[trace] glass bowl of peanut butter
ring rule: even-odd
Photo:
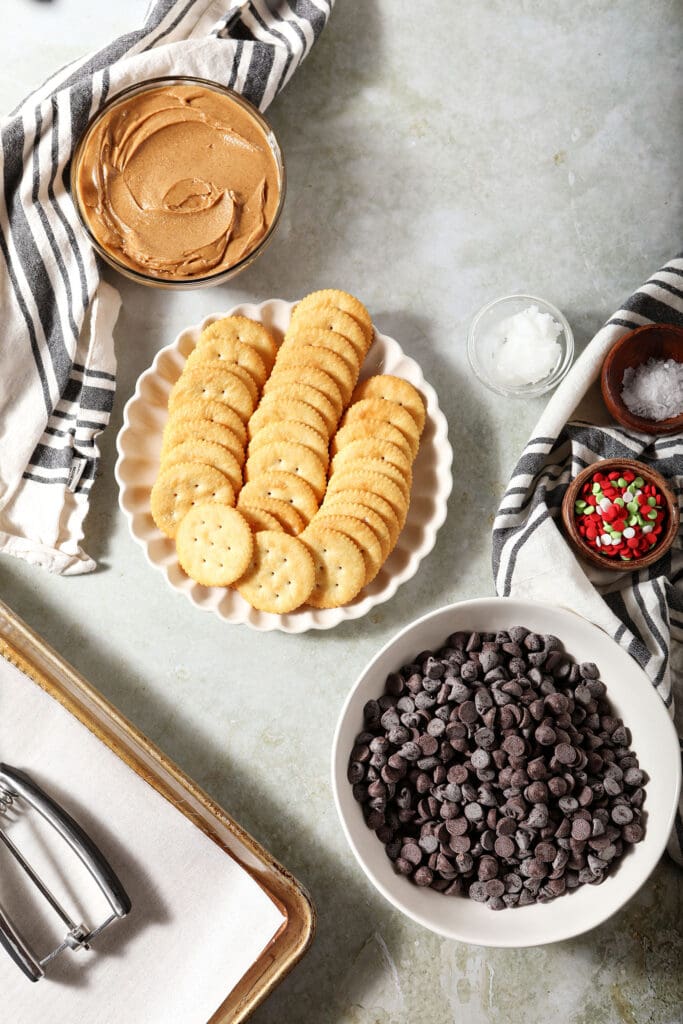
[[[117,271],[142,284],[165,288],[194,288],[218,284],[237,274],[255,260],[272,238],[285,199],[285,167],[275,134],[256,108],[240,95],[216,83],[197,78],[171,77],[145,81],[116,94],[91,120],[76,148],[71,171],[71,192],[82,224],[98,254]]]

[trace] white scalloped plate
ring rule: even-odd
[[[185,575],[178,562],[174,542],[159,531],[150,514],[150,492],[157,475],[169,394],[204,326],[226,315],[242,315],[262,322],[280,340],[289,323],[293,303],[273,298],[259,305],[242,303],[225,313],[210,315],[202,323],[183,330],[172,344],[159,351],[151,367],[139,377],[134,394],[125,407],[123,425],[117,440],[118,458],[114,474],[119,485],[119,503],[127,519],[134,539],[141,545],[150,564],[161,571],[172,588],[188,597],[198,608],[213,612],[230,623],[242,623],[259,630],[279,630],[292,633],[331,628],[343,621],[363,616],[374,606],[391,598],[399,586],[414,575],[422,559],[433,549],[437,531],[446,518],[447,501],[452,487],[452,450],[448,440],[446,419],[439,407],[437,395],[414,360],[405,355],[396,340],[377,333],[361,371],[361,379],[382,372],[403,377],[419,389],[427,404],[427,418],[418,455],[413,468],[413,486],[407,520],[396,546],[375,580],[352,602],[340,608],[320,610],[305,607],[283,616],[254,610],[234,589],[202,587]]]

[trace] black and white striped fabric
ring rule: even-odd
[[[578,564],[559,528],[561,504],[567,485],[585,467],[607,456],[636,458],[658,469],[668,480],[683,505],[683,434],[658,437],[629,432],[609,421],[595,386],[603,360],[613,343],[627,331],[650,322],[666,322],[683,326],[683,255],[667,264],[636,292],[596,335],[547,406],[514,471],[496,517],[493,534],[493,568],[498,595],[540,599],[570,607],[603,628],[640,663],[676,721],[679,737],[683,737],[683,546],[680,533],[671,552],[646,571],[616,574]],[[672,856],[683,865],[683,805],[669,847]]]
[[[0,549],[59,573],[70,574],[91,571],[96,565],[79,547],[98,458],[96,438],[108,422],[114,395],[116,369],[112,333],[120,305],[116,291],[100,280],[100,266],[80,225],[68,191],[71,152],[93,114],[114,94],[139,81],[163,75],[191,75],[227,84],[264,111],[312,48],[328,20],[334,0],[152,0],[142,27],[121,37],[99,51],[60,69],[0,124],[0,301],[4,315],[0,360]]]

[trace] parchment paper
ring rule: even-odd
[[[48,977],[32,985],[0,948],[1,1017],[4,1024],[122,1024],[204,1024],[282,926],[284,920],[278,908],[245,871],[136,774],[68,712],[7,661],[0,656],[0,761],[26,771],[85,828],[113,865],[133,901],[132,913],[102,934],[89,951],[66,951],[50,965]],[[0,819],[0,823],[70,911],[92,926],[105,918],[108,907],[82,865],[50,828],[39,824],[37,813],[25,811]],[[0,902],[24,936],[34,940],[33,950],[41,956],[65,936],[66,928],[26,882],[5,848],[0,845]]]

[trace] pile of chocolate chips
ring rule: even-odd
[[[424,651],[386,680],[385,695],[364,705],[365,730],[358,735],[349,760],[348,777],[367,824],[376,833],[398,873],[445,894],[464,894],[495,909],[547,901],[583,884],[602,882],[629,845],[639,842],[645,835],[641,819],[645,780],[623,722],[613,714],[595,663],[575,663],[555,636],[538,634],[520,626],[496,633],[455,632],[440,651]]]

